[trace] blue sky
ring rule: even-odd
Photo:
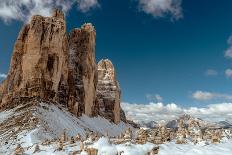
[[[232,96],[232,62],[228,40],[232,32],[232,14],[231,10],[232,4],[232,0],[163,0],[162,4],[157,0],[91,0],[83,0],[83,4],[72,5],[65,8],[68,30],[69,32],[72,28],[79,27],[84,23],[89,22],[93,23],[97,31],[97,44],[96,55],[98,61],[103,58],[110,58],[114,64],[117,71],[117,76],[122,88],[122,100],[126,102],[135,103],[147,103],[151,101],[161,101],[165,103],[169,103],[173,102],[183,107],[195,106],[200,107],[214,103],[231,102]],[[25,21],[31,14],[30,10],[23,11],[24,16],[14,17],[9,14],[0,12],[0,73],[7,73],[14,44],[21,27]],[[5,0],[0,3],[0,10],[3,5]],[[226,58],[225,54],[226,49],[228,53]],[[12,3],[12,5],[20,5],[18,4]]]

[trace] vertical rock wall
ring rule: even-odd
[[[113,64],[112,63],[110,60],[106,59],[107,60],[101,60],[98,64],[98,76],[97,95],[97,103],[98,101],[100,115],[101,115],[115,122],[115,123],[119,123],[121,119],[120,116],[121,114],[120,109],[120,100],[121,92],[118,81],[116,79],[116,75]]]
[[[90,116],[94,115],[94,109],[96,97],[97,72],[96,68],[95,51],[95,44],[96,33],[94,27],[90,24],[85,24],[79,29],[75,29],[70,33],[69,44],[70,52],[69,65],[69,69],[70,95],[72,99],[69,103],[70,107],[73,107],[75,114],[78,110],[80,113],[84,113]]]
[[[42,100],[61,104],[69,109],[69,111],[78,116],[85,114],[89,116],[95,116],[99,114],[117,123],[121,120],[125,121],[125,116],[120,106],[120,90],[118,82],[115,77],[115,71],[112,63],[108,60],[104,60],[100,61],[97,68],[95,57],[96,32],[92,24],[84,24],[81,28],[72,30],[68,35],[66,31],[66,24],[64,19],[64,15],[60,10],[55,10],[52,17],[44,17],[37,15],[32,17],[31,22],[22,28],[16,41],[11,61],[9,73],[6,79],[0,86],[0,110],[13,107],[36,98]]]

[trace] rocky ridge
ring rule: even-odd
[[[4,110],[8,108],[12,108],[20,104],[25,104],[35,99],[60,104],[69,109],[74,115],[79,116],[83,114],[90,116],[94,116],[101,115],[119,124],[120,120],[126,121],[125,115],[120,106],[120,95],[121,91],[115,76],[115,71],[112,63],[108,60],[101,60],[97,66],[95,57],[96,33],[94,26],[89,23],[84,25],[80,28],[73,29],[68,35],[66,28],[64,13],[56,9],[51,17],[45,17],[38,15],[33,16],[30,23],[25,25],[21,30],[15,44],[7,78],[3,82],[0,86],[0,111]],[[102,82],[107,78],[109,83]],[[105,70],[102,72],[101,68],[102,66]],[[103,67],[107,64],[106,68]]]

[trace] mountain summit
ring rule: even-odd
[[[120,95],[121,91],[115,76],[111,78],[105,79],[110,74],[115,74],[115,69],[112,73],[113,64],[108,59],[107,62],[111,69],[105,68],[104,71],[99,68],[104,61],[100,61],[100,66],[97,65],[95,58],[96,32],[94,26],[89,23],[84,25],[80,28],[75,28],[68,34],[66,30],[66,23],[63,12],[59,10],[55,10],[52,17],[45,17],[38,15],[33,16],[29,24],[26,24],[21,30],[15,44],[11,61],[9,73],[6,79],[0,86],[0,111],[7,109],[13,108],[20,104],[25,104],[34,100],[52,103],[62,105],[67,108],[72,113],[78,117],[84,114],[90,117],[100,115],[118,124],[121,120],[126,121],[124,113],[121,109],[120,104]],[[103,78],[105,82],[103,85]],[[104,93],[104,95],[99,95]]]

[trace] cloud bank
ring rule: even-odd
[[[182,9],[181,4],[182,4],[182,0],[138,0],[139,2],[139,9],[147,14],[149,14],[156,18],[162,17],[169,16],[173,19],[177,20],[183,17]]]
[[[192,98],[194,98],[196,100],[201,101],[205,101],[214,100],[221,99],[229,101],[232,101],[232,95],[228,94],[217,93],[211,92],[201,91],[197,91],[192,94]]]
[[[140,122],[144,121],[147,122],[151,121],[172,120],[183,114],[188,114],[195,117],[214,122],[217,121],[226,120],[224,119],[231,120],[232,118],[232,103],[228,103],[212,104],[205,106],[207,107],[201,108],[193,107],[185,108],[181,107],[174,103],[171,103],[166,105],[162,103],[137,104],[133,104],[127,103],[123,102],[125,103],[122,103],[122,107],[125,112],[128,119],[135,120],[136,122]]]
[[[6,22],[8,22],[12,20],[17,20],[25,22],[29,20],[31,16],[37,14],[45,16],[50,16],[54,8],[58,8],[65,12],[65,13],[70,10],[73,5],[77,5],[75,6],[82,12],[86,12],[93,8],[98,7],[99,5],[98,0],[1,0],[0,3],[0,18]]]
[[[100,6],[100,3],[99,5],[98,0],[77,0],[78,4],[77,2],[78,6],[78,8],[80,11],[85,13],[86,12],[87,12],[92,9]]]

